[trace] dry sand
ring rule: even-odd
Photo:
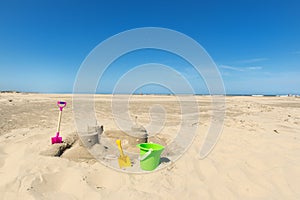
[[[226,116],[222,135],[214,149],[208,157],[202,160],[198,157],[200,148],[210,124],[210,96],[197,96],[200,110],[200,121],[196,137],[191,147],[178,161],[171,163],[165,168],[154,173],[139,175],[122,173],[106,167],[94,159],[77,141],[59,157],[46,155],[51,149],[50,138],[55,135],[58,111],[55,105],[57,100],[66,100],[69,104],[63,114],[61,132],[64,139],[72,140],[72,135],[76,133],[71,106],[72,95],[37,94],[0,94],[0,199],[300,199],[300,98],[290,97],[226,97]],[[149,107],[157,102],[165,106],[167,111],[171,113],[167,118],[166,126],[161,133],[167,144],[172,138],[172,132],[180,120],[176,113],[176,98],[172,96],[136,96],[137,101],[130,106],[134,115],[139,115],[140,123],[146,123],[150,119],[147,115]],[[110,95],[97,95],[96,100],[97,117],[101,118],[101,122],[107,131],[116,129],[110,110]]]

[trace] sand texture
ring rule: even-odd
[[[214,149],[205,159],[199,159],[200,148],[210,125],[212,109],[209,96],[196,96],[199,105],[200,117],[197,130],[197,134],[191,146],[183,156],[175,162],[167,161],[161,164],[168,166],[156,172],[140,175],[123,173],[104,166],[91,155],[78,139],[74,122],[72,108],[72,95],[9,93],[1,93],[0,98],[0,199],[132,199],[282,199],[300,199],[300,98],[292,97],[226,97],[226,117],[224,122],[222,135]],[[140,124],[147,124],[150,118],[148,112],[152,105],[160,104],[167,111],[165,126],[160,133],[149,138],[153,142],[157,142],[167,145],[172,141],[180,122],[180,111],[174,96],[159,96],[143,95],[134,97],[134,102],[130,104],[130,108],[132,117],[137,116]],[[112,142],[117,138],[113,133],[120,131],[114,122],[111,110],[110,95],[97,95],[95,105],[97,117],[104,127],[104,134],[112,136]],[[50,138],[55,136],[58,116],[57,100],[65,100],[69,103],[63,112],[61,128],[61,135],[66,143],[51,145]],[[110,151],[111,157],[106,159],[117,165],[118,148],[110,149],[97,144],[92,147],[96,152]],[[135,141],[130,141],[123,146],[126,151],[132,150]]]

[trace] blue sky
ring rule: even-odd
[[[162,27],[176,30],[189,36],[201,44],[215,61],[222,75],[227,93],[236,94],[258,93],[269,94],[294,93],[300,94],[300,1],[294,0],[281,1],[273,0],[199,1],[172,1],[166,0],[140,1],[33,1],[1,0],[0,8],[0,90],[13,90],[39,92],[72,92],[73,86],[78,69],[85,58],[94,47],[106,39],[120,32],[130,29],[142,27]],[[132,52],[114,62],[98,88],[98,92],[111,92],[113,86],[123,73],[138,65],[149,62],[156,62],[173,67],[190,80],[197,93],[207,93],[203,80],[199,76],[195,75],[191,66],[183,60],[166,52],[151,50]],[[143,91],[164,92],[164,89],[147,86]]]

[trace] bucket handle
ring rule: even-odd
[[[140,155],[138,159],[141,161],[144,160],[152,153],[153,149],[151,147],[147,153],[145,153],[141,158]]]

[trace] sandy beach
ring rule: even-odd
[[[0,199],[129,199],[300,199],[300,169],[300,98],[292,97],[226,97],[226,114],[221,137],[212,152],[204,159],[199,159],[200,148],[210,124],[211,116],[210,96],[197,96],[200,114],[196,137],[187,152],[175,162],[168,163],[167,167],[153,173],[145,174],[130,174],[119,172],[105,166],[92,157],[76,138],[76,129],[74,123],[72,108],[72,94],[54,94],[0,93]],[[148,123],[149,118],[147,114],[150,106],[157,104],[163,105],[167,114],[165,126],[161,133],[165,143],[172,142],[172,133],[180,120],[179,113],[177,116],[176,96],[161,96],[139,95],[131,105],[132,115],[138,115],[140,124]],[[69,103],[63,112],[61,128],[61,134],[64,139],[70,139],[75,138],[71,146],[59,156],[52,156],[49,152],[52,147],[50,138],[54,136],[56,131],[58,111],[56,104],[57,100],[64,100]],[[96,113],[104,128],[104,133],[118,129],[114,123],[110,108],[111,104],[109,95],[97,95],[95,99]]]

